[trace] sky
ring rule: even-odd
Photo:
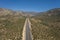
[[[0,0],[0,8],[5,8],[15,10],[26,11],[30,11],[39,12],[46,11],[50,9],[56,8],[60,8],[60,0]]]

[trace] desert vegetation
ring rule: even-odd
[[[6,16],[8,17],[0,17],[0,40],[21,40],[22,36],[22,32],[25,19],[26,18],[15,17],[9,16],[11,17]]]
[[[25,17],[23,16],[19,13],[17,13],[13,11],[5,9],[0,9],[0,15],[1,13],[0,18],[0,40],[21,40],[22,38],[22,34],[23,26],[25,21]]]
[[[32,30],[33,40],[60,40],[60,10],[58,9],[52,9],[54,10],[50,10],[41,14],[40,12],[40,15],[35,16],[31,18],[32,28]],[[33,19],[34,19],[34,20],[33,21]]]

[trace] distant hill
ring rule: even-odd
[[[57,14],[60,13],[60,8],[53,8],[55,9],[51,9],[45,12],[45,13],[50,14],[52,15],[53,13],[53,15],[57,13]]]
[[[36,15],[35,17],[41,18],[42,19],[46,19],[54,17],[55,18],[59,18],[60,16],[60,8],[54,8],[56,9],[52,9],[45,12],[42,12]]]
[[[10,15],[21,16],[27,16],[28,15],[33,16],[37,14],[37,12],[29,12],[19,11],[15,11],[10,9],[0,8],[0,16],[1,16],[5,15],[3,16]]]
[[[0,8],[0,16],[12,15],[14,15],[19,16],[17,15],[23,16],[23,14],[19,12],[8,9],[2,8]]]

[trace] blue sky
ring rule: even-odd
[[[60,0],[0,0],[0,8],[5,8],[14,10],[18,10],[29,11],[33,11],[37,12],[46,11],[50,9],[56,8],[60,8]]]

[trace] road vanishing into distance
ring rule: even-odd
[[[31,29],[31,24],[28,17],[27,19],[26,17],[26,19],[23,30],[23,34],[21,35],[23,35],[22,40],[32,40],[32,36]]]

